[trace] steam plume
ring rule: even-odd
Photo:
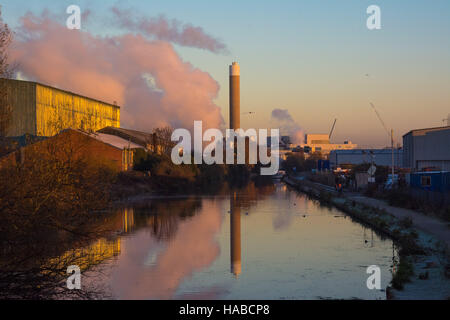
[[[304,131],[298,123],[293,119],[288,110],[284,109],[275,109],[272,111],[271,118],[274,126],[280,127],[280,133],[283,135],[289,135],[293,144],[300,144],[304,143]]]
[[[226,46],[219,40],[205,33],[201,27],[195,27],[189,24],[184,24],[179,21],[174,19],[170,20],[161,15],[156,18],[149,18],[135,15],[133,11],[123,9],[116,7],[112,7],[111,11],[115,16],[115,21],[118,20],[121,27],[134,32],[138,31],[147,36],[159,40],[172,42],[184,46],[194,47],[196,48],[205,49],[215,53],[228,53]]]
[[[194,120],[203,120],[204,127],[221,128],[224,122],[218,106],[213,102],[218,93],[219,85],[209,74],[193,67],[190,63],[183,62],[170,43],[148,39],[140,35],[127,34],[114,37],[98,37],[86,32],[75,30],[69,30],[64,26],[57,23],[46,14],[39,16],[28,14],[22,17],[16,40],[12,45],[10,56],[19,66],[19,71],[25,78],[37,81],[111,103],[115,101],[123,107],[121,111],[121,124],[125,127],[149,131],[158,126],[166,126],[192,128]]]

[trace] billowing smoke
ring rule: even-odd
[[[164,41],[172,42],[184,46],[194,47],[196,48],[205,49],[215,53],[228,53],[227,49],[224,43],[213,37],[205,33],[202,28],[193,26],[189,24],[184,24],[177,20],[173,19],[170,20],[163,16],[149,18],[135,15],[135,10],[123,9],[114,6],[111,10],[115,16],[114,21],[118,21],[120,27],[133,32],[139,32],[148,37]]]
[[[46,15],[38,16],[28,14],[21,18],[21,25],[17,32],[16,41],[12,44],[10,56],[17,63],[20,74],[29,79],[111,103],[115,101],[121,106],[121,126],[139,130],[150,131],[156,127],[169,125],[175,128],[179,127],[192,128],[194,120],[203,120],[204,127],[222,128],[224,122],[219,108],[213,101],[218,93],[219,85],[209,74],[193,67],[190,63],[183,62],[170,43],[157,40],[151,40],[141,35],[129,34],[112,37],[99,37],[86,32],[68,29]]]
[[[291,142],[298,145],[304,143],[304,131],[296,121],[292,117],[286,109],[273,109],[271,116],[272,126],[280,129],[280,135],[286,135],[290,136]]]

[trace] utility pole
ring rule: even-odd
[[[394,166],[394,131],[395,130],[391,129],[391,141],[392,157],[392,189],[394,185],[394,171],[395,173]]]
[[[443,122],[443,126],[445,126],[445,122],[447,122],[447,126],[450,126],[450,113],[447,118],[442,120]]]

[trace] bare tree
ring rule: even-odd
[[[2,162],[0,168],[0,299],[47,299],[71,296],[75,299],[93,297],[94,292],[85,290],[79,291],[68,291],[64,282],[67,277],[66,270],[69,265],[91,266],[109,257],[108,250],[95,251],[72,249],[85,247],[90,243],[103,236],[107,236],[113,228],[104,223],[109,216],[104,211],[109,205],[108,192],[115,175],[107,167],[93,159],[83,158],[83,141],[78,141],[66,134],[57,139],[38,142],[8,156],[10,161]]]
[[[167,126],[166,127],[158,128],[155,129],[154,132],[155,141],[154,142],[156,145],[155,151],[158,147],[159,148],[161,149],[161,153],[170,156],[172,148],[173,148],[174,144],[171,140],[171,137],[173,130],[171,127]]]

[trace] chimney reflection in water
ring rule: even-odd
[[[231,271],[237,278],[241,273],[241,217],[240,208],[237,201],[235,192],[230,198],[230,245]]]

